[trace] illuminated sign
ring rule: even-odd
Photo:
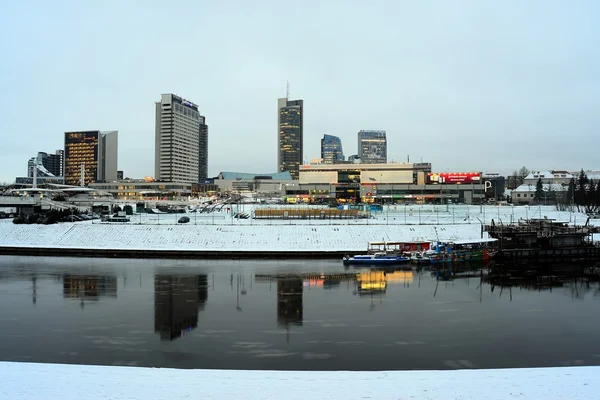
[[[190,107],[193,107],[194,105],[193,103],[185,99],[182,99],[182,104]]]
[[[446,173],[427,173],[427,183],[453,184],[472,183],[479,183],[481,180],[481,173],[477,172],[450,172]]]

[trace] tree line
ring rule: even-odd
[[[582,169],[577,177],[571,179],[562,196],[557,199],[557,208],[560,210],[565,210],[571,207],[578,212],[595,213],[600,211],[600,181],[595,181],[589,178],[583,169]]]

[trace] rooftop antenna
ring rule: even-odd
[[[407,155],[407,163],[410,163],[410,157],[411,156]]]
[[[289,85],[289,81],[286,81],[286,100],[290,101],[289,100],[289,90],[290,92]]]

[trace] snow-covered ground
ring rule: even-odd
[[[553,207],[437,206],[390,206],[370,219],[342,220],[338,219],[294,220],[261,220],[232,218],[231,212],[237,212],[235,204],[232,211],[209,214],[188,213],[191,222],[184,224],[176,224],[182,214],[147,214],[131,216],[131,222],[125,224],[90,221],[49,225],[15,225],[4,219],[0,225],[0,246],[23,247],[84,248],[162,250],[251,251],[364,251],[369,241],[397,241],[451,239],[476,239],[481,237],[482,223],[488,223],[493,219],[498,223],[508,223],[524,218],[552,218],[567,222],[585,223],[587,217],[581,213],[558,212]],[[252,213],[252,206],[246,205],[242,211]]]
[[[377,399],[479,399],[493,400],[518,399],[598,399],[600,391],[600,367],[571,367],[528,369],[467,370],[447,371],[320,372],[152,369],[147,368],[18,363],[1,362],[0,367],[1,382],[0,393],[3,399],[43,399],[48,400],[95,399],[99,400],[144,399],[248,399]]]

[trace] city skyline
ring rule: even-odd
[[[154,103],[158,93],[179,93],[194,99],[211,122],[208,177],[225,170],[273,172],[277,157],[272,140],[276,122],[272,103],[285,95],[285,81],[290,81],[290,98],[304,99],[304,156],[309,159],[320,155],[320,139],[325,132],[340,137],[343,143],[352,143],[357,130],[373,127],[386,130],[388,138],[388,161],[426,160],[441,169],[459,171],[479,169],[507,174],[524,165],[531,169],[596,169],[596,148],[600,143],[596,130],[600,120],[594,108],[600,98],[600,83],[596,76],[600,58],[594,50],[599,34],[593,17],[600,11],[600,5],[592,1],[579,3],[579,7],[537,1],[523,2],[438,4],[385,2],[374,5],[333,2],[312,7],[290,4],[278,8],[240,3],[238,7],[190,4],[185,16],[164,4],[144,5],[104,3],[92,6],[64,1],[52,5],[34,0],[33,9],[14,2],[3,8],[2,34],[13,39],[0,44],[6,59],[0,66],[0,86],[7,95],[0,102],[6,117],[0,123],[5,151],[0,170],[0,181],[11,182],[23,173],[23,163],[39,151],[62,147],[62,133],[108,126],[119,130],[119,167],[128,177],[154,176]],[[166,18],[174,17],[190,28],[185,35],[154,29]],[[112,20],[114,28],[99,36],[93,26]],[[169,58],[155,58],[157,45],[169,48]],[[25,104],[44,104],[32,119]],[[189,51],[202,38],[202,56]],[[192,73],[179,73],[182,64],[191,67]],[[364,50],[356,63],[357,46]],[[40,42],[38,31],[44,31],[45,42]],[[86,69],[74,61],[86,59]],[[69,21],[80,21],[77,30]]]

